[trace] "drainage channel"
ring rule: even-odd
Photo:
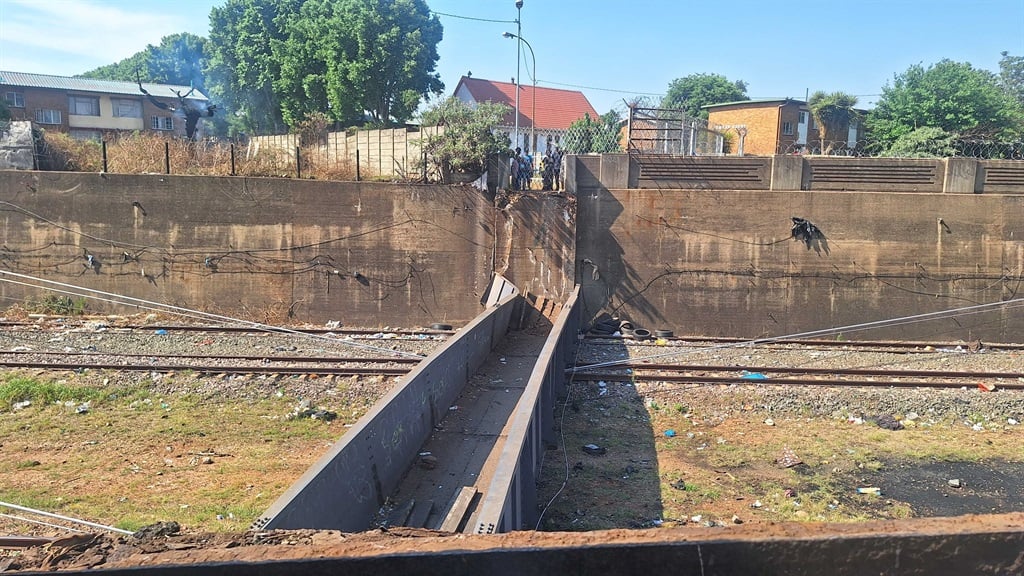
[[[381,525],[416,527],[458,532],[472,525],[476,506],[490,482],[507,437],[507,428],[548,334],[537,334],[533,330],[509,332],[470,378],[461,394],[432,433],[398,487],[391,495],[378,521]]]

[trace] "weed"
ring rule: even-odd
[[[75,387],[60,383],[41,381],[20,377],[14,377],[0,383],[0,406],[10,406],[17,402],[30,401],[36,404],[49,404],[68,401],[80,402],[99,399],[104,396],[101,391],[93,388],[85,387]]]
[[[32,300],[27,303],[28,308],[35,313],[64,316],[81,315],[85,313],[87,306],[87,301],[83,298],[72,298],[69,296],[63,296],[55,294],[48,294],[37,300]]]

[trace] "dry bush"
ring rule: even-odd
[[[65,133],[41,131],[39,139],[39,155],[38,162],[41,170],[63,171],[98,172],[102,170],[102,148],[98,142],[78,140]]]

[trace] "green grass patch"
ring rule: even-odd
[[[30,401],[34,404],[48,404],[67,401],[82,402],[101,399],[104,395],[102,391],[96,388],[72,386],[66,384],[49,381],[42,381],[21,377],[13,377],[0,383],[0,406],[8,407],[18,402]]]

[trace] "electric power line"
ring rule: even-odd
[[[464,16],[440,12],[431,10],[430,12],[435,15],[453,18],[476,21],[498,23],[516,23],[516,20],[502,20],[481,18]]]

